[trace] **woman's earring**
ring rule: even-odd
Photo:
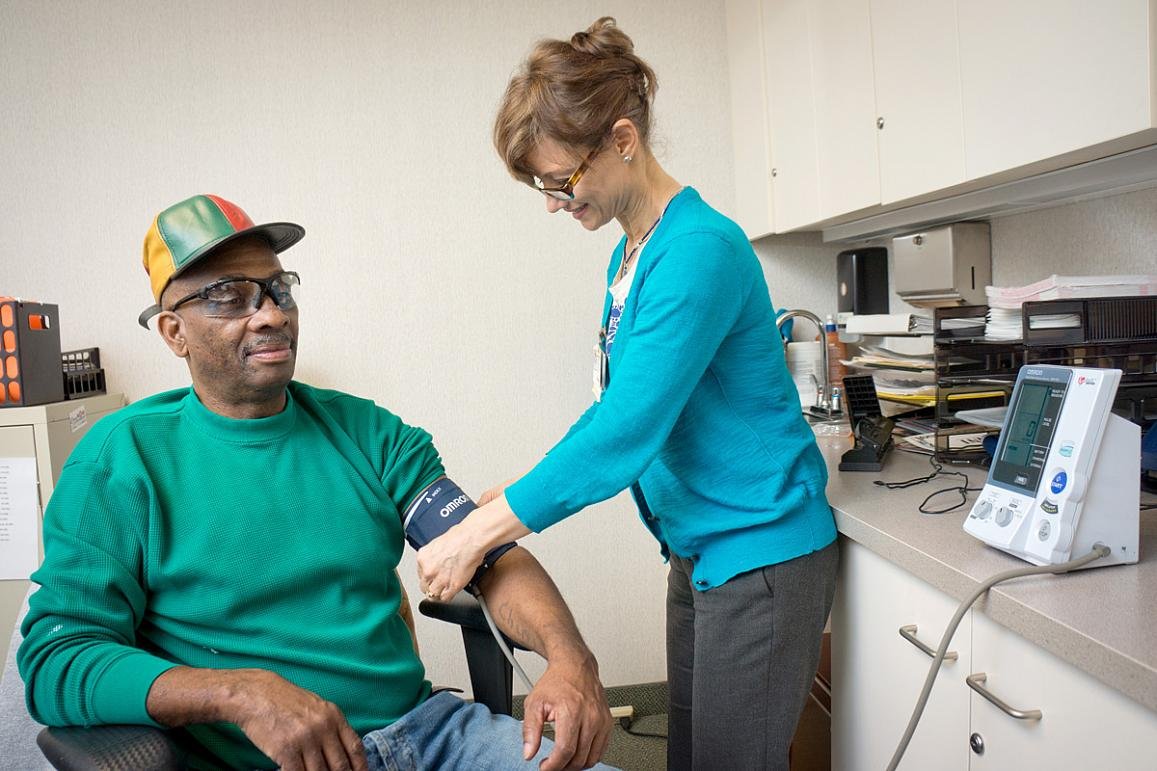
[[[625,155],[624,157],[623,155],[623,160],[625,163],[629,163],[632,159],[632,155]]]

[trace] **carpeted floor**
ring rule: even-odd
[[[666,771],[667,694],[665,683],[646,683],[634,685],[607,688],[608,703],[612,706],[631,705],[634,709],[634,719],[630,722],[629,731],[621,724],[614,726],[612,736],[603,762],[626,771]],[[801,718],[792,747],[791,771],[830,771],[830,718],[813,698],[808,704]],[[515,697],[513,711],[516,718],[522,718],[522,697]]]

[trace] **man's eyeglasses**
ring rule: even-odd
[[[168,310],[174,311],[183,305],[198,300],[203,301],[199,311],[206,317],[235,319],[249,317],[258,311],[267,294],[282,311],[296,308],[296,301],[293,295],[293,288],[301,284],[297,272],[285,271],[266,279],[246,278],[225,278],[211,283],[175,302]]]
[[[559,187],[547,187],[539,177],[533,176],[534,187],[544,194],[559,200],[569,201],[574,199],[573,189],[588,169],[590,163],[599,152],[603,149],[602,144],[590,152],[584,159],[581,164],[565,183]]]

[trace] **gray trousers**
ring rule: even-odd
[[[667,662],[669,691],[668,770],[787,771],[789,748],[818,666],[823,630],[832,605],[838,561],[838,546],[834,543],[816,552],[736,576],[724,584],[701,593],[692,587],[690,560],[671,555],[667,599]]]

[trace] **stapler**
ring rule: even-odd
[[[838,467],[840,471],[882,471],[884,458],[893,445],[892,432],[895,421],[882,415],[872,376],[863,376],[849,376],[844,378],[845,403],[855,439],[855,445],[843,454]]]

